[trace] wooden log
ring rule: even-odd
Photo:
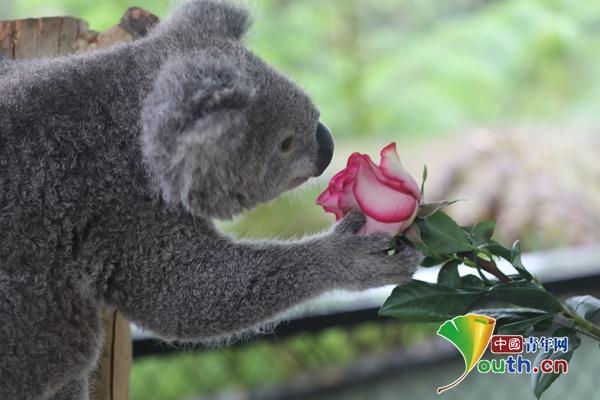
[[[0,56],[16,59],[27,59],[65,55],[109,47],[117,43],[130,41],[147,33],[149,28],[158,22],[158,18],[145,10],[133,6],[126,11],[118,24],[103,32],[96,32],[89,29],[85,21],[71,17],[55,17],[28,19],[9,21],[0,21]],[[106,310],[103,317],[104,335],[103,349],[97,366],[91,377],[90,386],[93,400],[127,400],[129,396],[129,379],[132,362],[132,347],[129,323],[120,313],[112,310]]]
[[[105,313],[103,322],[104,328],[104,340],[103,349],[97,366],[91,378],[90,383],[91,391],[93,400],[127,400],[129,397],[129,380],[132,363],[132,344],[129,323],[119,312],[114,311]]]
[[[0,55],[16,59],[27,59],[53,56],[84,52],[98,48],[107,48],[117,43],[131,41],[137,37],[145,35],[150,27],[158,22],[158,18],[145,10],[137,7],[132,7],[127,10],[118,24],[103,32],[97,32],[90,30],[87,23],[83,20],[71,17],[50,17],[9,21],[0,21]]]

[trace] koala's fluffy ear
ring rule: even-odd
[[[194,32],[207,35],[215,35],[239,39],[245,34],[250,25],[250,18],[247,10],[243,7],[234,3],[216,0],[187,0],[176,7],[165,21],[165,22],[159,25],[159,30],[175,32],[182,32],[185,37],[188,32]]]
[[[142,129],[141,142],[145,166],[154,184],[168,203],[181,202],[189,211],[193,211],[190,202],[190,194],[194,191],[202,191],[203,181],[226,179],[212,174],[227,170],[225,163],[234,154],[240,154],[247,122],[244,111],[251,105],[256,91],[244,68],[227,59],[208,57],[204,55],[178,57],[168,62],[161,68],[153,88],[144,102],[141,117]]]

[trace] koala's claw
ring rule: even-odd
[[[401,284],[407,282],[411,278],[423,256],[413,248],[405,245],[406,246],[396,248],[396,253],[392,255],[388,255],[386,251],[381,251],[364,256],[359,258],[356,267],[358,268],[357,281],[355,282],[356,288],[361,289],[386,285],[391,284]],[[390,242],[387,240],[388,248]]]
[[[366,222],[366,217],[359,211],[352,211],[347,215],[336,225],[335,229],[336,233],[341,234],[355,234]]]
[[[373,244],[372,250],[369,254],[376,254],[385,253],[387,256],[387,252],[395,246],[395,239],[392,235],[385,233],[375,233],[368,236]]]
[[[369,249],[369,253],[378,253],[388,250],[394,246],[394,237],[387,233],[376,233],[366,236],[358,236],[357,232],[363,227],[366,222],[366,217],[359,211],[352,211],[341,220],[336,226],[334,230],[335,234],[342,237],[347,237],[347,240],[351,242],[357,242],[353,244]]]
[[[411,246],[403,242],[395,239],[393,235],[386,233],[377,233],[365,236],[360,236],[355,233],[365,224],[365,216],[359,212],[352,212],[341,220],[335,228],[333,234],[334,251],[337,257],[341,257],[340,264],[345,266],[344,270],[337,271],[337,275],[343,275],[350,289],[363,289],[391,284],[399,284],[407,282],[412,276],[423,256]],[[394,248],[395,254],[389,255],[388,250]]]

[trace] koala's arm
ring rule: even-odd
[[[217,232],[205,221],[164,213],[151,225],[158,228],[139,231],[135,233],[141,240],[126,251],[125,261],[115,269],[109,280],[106,300],[138,325],[154,332],[167,339],[192,340],[203,340],[226,337],[250,330],[277,318],[279,314],[292,306],[332,289],[359,289],[406,282],[412,275],[421,257],[413,248],[403,247],[393,256],[386,255],[385,249],[390,246],[391,237],[385,234],[360,237],[353,233],[364,223],[364,217],[359,213],[350,214],[329,233],[295,241],[266,242],[235,241]]]

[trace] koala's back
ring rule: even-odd
[[[76,268],[74,264],[87,229],[100,218],[104,218],[112,201],[126,202],[128,193],[143,186],[137,142],[139,110],[139,89],[148,85],[147,79],[134,62],[130,62],[128,48],[123,47],[110,52],[100,52],[96,55],[83,57],[74,56],[47,60],[19,61],[17,66],[5,61],[0,66],[0,144],[0,270],[12,275],[29,270],[41,273],[54,265],[61,269]]]
[[[0,198],[0,270],[11,271],[27,268],[45,269],[48,257],[80,257],[84,241],[97,240],[98,245],[119,242],[119,219],[130,218],[131,225],[150,206],[156,195],[143,168],[139,143],[141,103],[150,90],[161,67],[170,57],[200,51],[216,55],[233,48],[222,44],[242,35],[248,22],[245,12],[225,3],[206,1],[192,1],[184,5],[167,21],[146,37],[108,49],[81,55],[74,55],[52,59],[25,61],[0,60]],[[64,259],[54,262],[64,268]],[[103,229],[113,230],[109,233],[94,232]]]

